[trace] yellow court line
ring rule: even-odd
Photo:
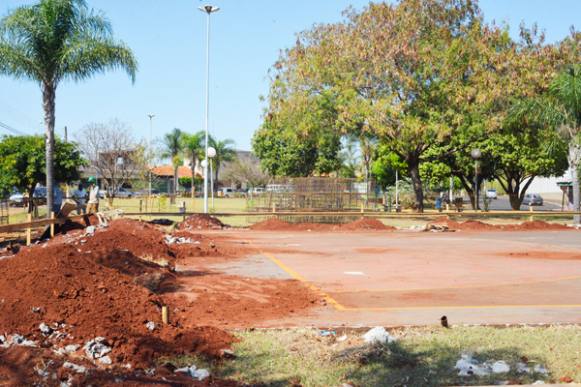
[[[538,305],[532,304],[530,305],[475,305],[453,306],[447,306],[443,305],[431,306],[390,307],[344,307],[344,311],[395,311],[418,310],[443,309],[451,309],[455,310],[470,309],[500,309],[537,308],[554,309],[577,308],[581,308],[581,304],[542,304]]]
[[[328,294],[323,291],[309,282],[303,277],[298,273],[286,265],[281,261],[271,254],[266,252],[261,251],[261,253],[267,257],[284,271],[292,277],[292,278],[301,282],[309,288],[314,291],[322,295],[327,302],[332,305],[337,310],[342,312],[347,309]]]

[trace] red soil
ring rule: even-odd
[[[233,256],[244,254],[240,246],[228,245],[228,241],[220,237],[204,237],[183,231],[178,235],[199,239],[201,244],[166,245],[163,233],[156,227],[132,220],[122,219],[111,222],[108,228],[98,229],[93,236],[86,236],[84,230],[76,230],[46,243],[24,248],[14,256],[0,260],[0,333],[13,334],[18,333],[49,347],[55,345],[61,347],[67,344],[83,344],[94,337],[103,336],[113,349],[110,355],[114,365],[130,363],[134,369],[151,367],[158,356],[191,353],[217,356],[236,339],[228,333],[205,325],[224,326],[246,326],[306,309],[317,303],[319,297],[296,281],[285,281],[250,279],[207,272],[174,272],[175,257],[189,260],[195,268],[198,257],[224,259],[224,251]],[[40,323],[52,324],[57,322],[66,325],[58,330],[68,335],[56,342],[41,335],[38,327]],[[0,358],[0,383],[5,373],[24,365],[28,360],[24,359],[5,365]],[[170,312],[170,326],[161,323],[161,305],[168,305]],[[151,320],[157,327],[150,332],[145,325]]]
[[[191,314],[181,313],[185,323],[211,325],[225,328],[254,326],[257,322],[274,320],[282,316],[302,313],[311,307],[324,304],[322,297],[295,280],[279,280],[250,278],[207,272],[196,272],[180,278],[181,291],[170,296],[174,299],[173,304],[182,305],[184,312],[190,310],[196,312]]]
[[[183,222],[178,225],[179,230],[219,230],[228,227],[218,219],[207,214],[196,214],[189,217]]]
[[[472,231],[524,231],[547,230],[571,230],[571,228],[563,224],[549,223],[542,221],[528,221],[518,224],[495,225],[473,220],[469,220],[462,222],[455,221],[445,217],[441,217],[430,223],[430,224],[434,224],[446,226],[451,230]]]
[[[579,252],[565,251],[544,251],[535,251],[513,252],[504,252],[498,255],[517,259],[521,258],[526,259],[557,260],[581,260],[581,255]]]
[[[383,224],[380,220],[369,218],[362,218],[352,222],[343,224],[311,223],[291,223],[274,218],[271,218],[255,224],[250,227],[252,230],[275,231],[349,231],[372,230],[394,230],[395,228]]]

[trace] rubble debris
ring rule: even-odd
[[[496,361],[496,362],[492,364],[491,369],[493,373],[497,374],[510,372],[510,367],[506,362],[501,360],[502,361]]]
[[[9,338],[8,343],[9,347],[11,344],[20,346],[31,347],[35,347],[38,345],[32,340],[27,339],[23,336],[18,334],[14,334]]]
[[[87,371],[85,366],[78,365],[67,361],[66,360],[63,364],[63,368],[69,369],[77,373],[83,374]]]
[[[491,371],[489,366],[485,364],[480,364],[470,353],[466,353],[461,355],[461,357],[456,363],[454,368],[458,370],[458,376],[485,376],[489,375]]]
[[[156,324],[152,321],[148,321],[145,325],[148,330],[150,331],[154,331],[156,327]]]
[[[43,335],[48,336],[50,335],[55,331],[47,325],[44,322],[39,325],[39,329]]]
[[[204,369],[197,369],[196,365],[192,365],[189,367],[185,367],[176,369],[174,372],[177,373],[181,373],[186,374],[193,378],[193,379],[197,379],[198,381],[202,381],[210,376],[210,374],[208,370]]]
[[[107,354],[111,352],[111,347],[107,345],[106,339],[103,337],[97,337],[88,341],[84,346],[85,353],[89,359],[98,359],[103,357]]]
[[[363,335],[364,341],[369,344],[384,344],[394,342],[396,339],[389,334],[384,327],[379,327],[379,326],[371,329]]]

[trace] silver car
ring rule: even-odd
[[[523,200],[523,204],[525,205],[532,206],[542,206],[543,204],[543,199],[540,194],[536,193],[529,193],[527,194],[526,194]]]

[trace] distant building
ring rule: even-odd
[[[151,171],[157,187],[162,191],[168,193],[173,191],[173,185],[174,169],[173,165],[160,165],[152,168]],[[178,178],[192,178],[192,170],[188,163],[184,161],[184,165],[178,167]],[[201,167],[197,164],[194,169],[195,177],[201,178],[203,177]]]

